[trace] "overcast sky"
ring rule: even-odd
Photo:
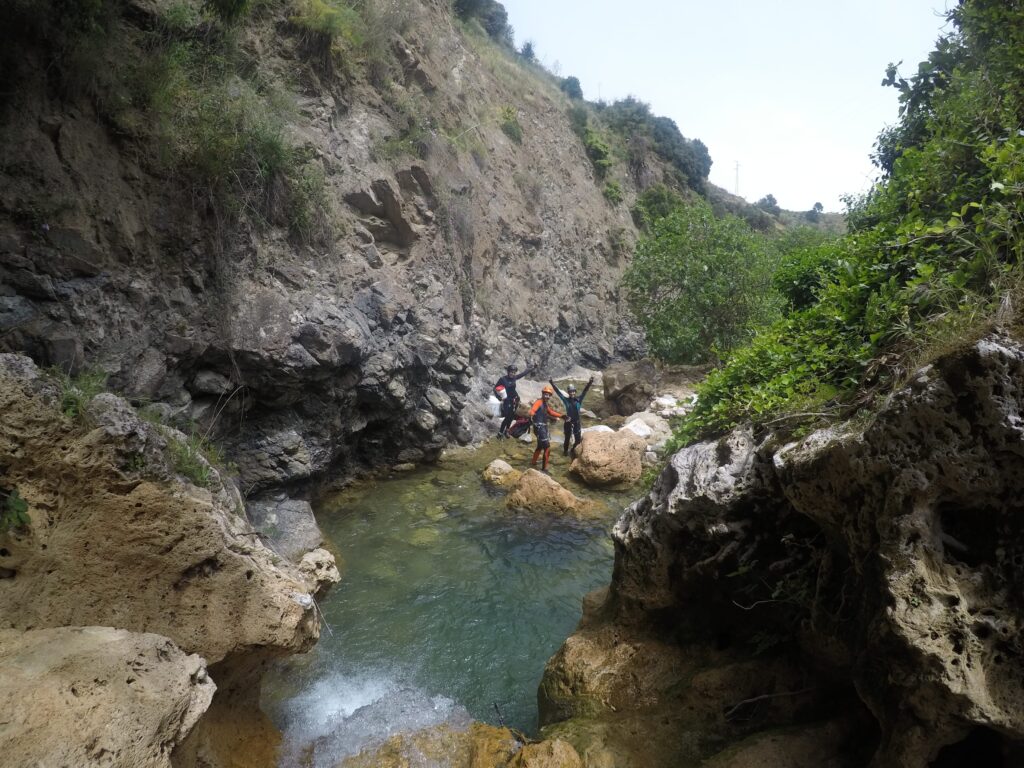
[[[732,192],[736,191],[736,166],[739,162],[739,194],[752,202],[771,192],[784,209],[806,210],[819,201],[829,210],[843,210],[840,195],[865,191],[876,174],[868,158],[879,130],[898,119],[897,91],[879,86],[888,62],[903,61],[902,74],[912,74],[947,27],[942,13],[953,0],[634,0],[503,0],[518,44],[532,39],[539,59],[565,76],[578,76],[587,99],[609,101],[631,94],[651,104],[654,112],[674,119],[685,137],[702,139],[714,160],[710,181]]]

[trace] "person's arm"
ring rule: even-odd
[[[582,404],[583,400],[586,396],[593,383],[594,379],[593,377],[590,377],[587,384],[584,389],[579,398],[580,403]]]
[[[565,415],[556,411],[549,405],[547,408],[548,414],[554,418],[562,419],[566,418]]]
[[[549,380],[549,383],[553,388],[556,394],[560,399],[567,410],[569,406],[567,395],[560,390],[553,380]]]
[[[538,399],[532,406],[529,412],[529,416],[532,418],[542,405],[543,401]]]

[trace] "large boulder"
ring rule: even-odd
[[[506,499],[506,506],[510,509],[563,514],[579,517],[591,516],[600,512],[602,508],[597,502],[579,498],[548,475],[533,469],[528,469],[514,486]]]
[[[247,501],[246,506],[248,516],[254,527],[262,533],[266,541],[282,556],[294,562],[300,562],[305,554],[319,548],[323,542],[323,535],[318,526],[310,504],[306,501],[292,499],[283,494],[277,496]]]
[[[0,630],[0,746],[4,766],[69,766],[104,765],[140,768],[170,768],[174,751],[210,705],[215,689],[202,657],[186,654],[165,637],[104,627],[67,627],[26,631]]]
[[[995,334],[922,368],[868,418],[831,426],[785,446],[779,436],[739,428],[722,438],[689,446],[674,455],[647,497],[631,505],[613,529],[616,557],[609,596],[556,655],[546,671],[541,700],[544,719],[571,718],[544,729],[544,735],[569,737],[578,750],[641,750],[641,758],[614,759],[614,766],[671,766],[715,758],[709,765],[871,765],[880,768],[1024,764],[1023,652],[1018,641],[1024,618],[1018,598],[1024,581],[1024,534],[1020,501],[1024,488],[1024,344]],[[647,679],[634,669],[653,668],[666,651],[642,647],[632,636],[669,644],[694,667],[684,686],[614,698],[621,688]],[[687,691],[704,687],[718,702],[713,709],[686,701]],[[689,757],[642,746],[644,741],[681,747],[695,736]],[[635,736],[642,723],[670,723],[678,721],[662,735]]]
[[[647,410],[659,396],[670,395],[678,399],[691,398],[695,385],[707,374],[708,366],[669,366],[647,358],[634,362],[627,362],[610,365],[603,373],[604,397],[616,413],[625,415]]]
[[[617,432],[586,432],[577,451],[577,458],[572,462],[570,470],[582,479],[586,484],[599,487],[632,485],[640,479],[643,470],[642,459],[648,442],[629,429],[623,429]]]

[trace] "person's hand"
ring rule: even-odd
[[[588,384],[592,384],[594,381],[594,376],[590,376],[588,382]]]

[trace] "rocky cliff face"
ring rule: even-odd
[[[323,172],[331,232],[314,244],[302,244],[274,222],[217,213],[186,184],[147,160],[157,150],[113,125],[89,94],[56,89],[47,77],[49,50],[29,45],[18,55],[17,88],[4,99],[0,148],[0,351],[25,351],[40,363],[73,371],[96,366],[110,374],[112,389],[159,405],[168,415],[210,426],[231,446],[247,493],[305,485],[328,469],[430,458],[452,439],[465,443],[481,430],[480,412],[463,407],[484,397],[484,387],[509,361],[540,360],[552,370],[583,360],[595,365],[638,351],[638,337],[627,325],[616,288],[633,230],[625,206],[611,206],[603,197],[581,143],[569,127],[566,98],[553,86],[484,42],[465,37],[442,0],[403,3],[409,22],[388,35],[387,49],[402,75],[384,89],[308,54],[308,37],[293,25],[289,3],[265,3],[237,34],[237,44],[264,81],[287,85],[294,107],[287,137]],[[198,10],[200,3],[135,0],[125,3],[112,37],[128,49],[103,53],[109,59],[146,55],[139,41],[158,32],[171,7]],[[411,110],[420,114],[419,156],[381,149],[405,137]],[[523,134],[517,143],[501,129],[503,109],[515,115]],[[213,34],[205,26],[183,35]]]
[[[594,765],[675,765],[712,757],[715,766],[775,765],[902,766],[1016,765],[1024,754],[1020,585],[1022,540],[1018,506],[1023,474],[1024,347],[1010,337],[992,336],[919,372],[869,420],[826,429],[790,445],[739,430],[720,440],[697,444],[676,454],[647,497],[632,506],[615,527],[616,562],[610,591],[589,601],[580,627],[549,665],[539,696],[547,733],[566,736]]]
[[[207,487],[199,487],[176,475],[170,452],[174,435],[139,419],[125,401],[104,393],[93,398],[77,421],[61,414],[61,391],[25,357],[0,354],[0,489],[5,503],[15,493],[28,504],[28,525],[0,529],[0,666],[0,698],[14,702],[24,690],[24,662],[45,670],[43,693],[26,698],[15,719],[0,726],[0,739],[38,760],[57,759],[54,744],[35,738],[46,733],[55,706],[84,713],[76,726],[81,729],[62,755],[75,762],[83,749],[91,759],[120,755],[118,764],[167,765],[173,754],[175,766],[255,764],[270,757],[250,751],[273,745],[273,730],[258,709],[259,677],[267,659],[311,648],[319,629],[312,594],[338,577],[330,556],[321,551],[323,569],[305,572],[268,549],[246,521],[238,492],[211,469]],[[109,735],[108,719],[129,730]],[[218,694],[206,677],[206,662]],[[137,712],[125,703],[136,698]]]

